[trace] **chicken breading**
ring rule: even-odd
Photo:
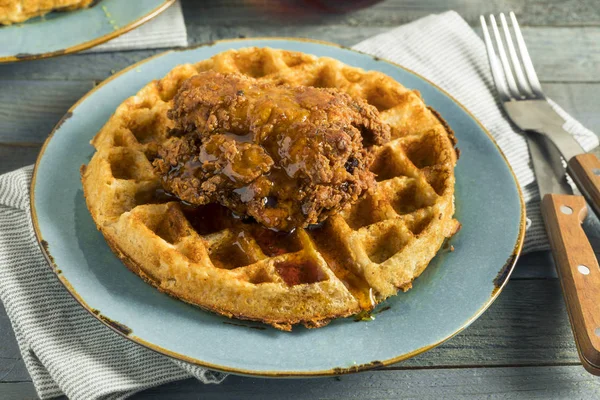
[[[234,74],[226,75],[210,71],[193,76],[184,83],[175,97],[173,107],[168,114],[175,124],[169,140],[160,150],[154,165],[161,177],[164,188],[186,202],[197,205],[219,202],[241,216],[250,216],[268,228],[287,231],[317,223],[355,201],[374,184],[374,175],[368,168],[371,161],[369,148],[389,141],[389,126],[380,120],[378,111],[363,100],[357,99],[333,89],[280,85]]]

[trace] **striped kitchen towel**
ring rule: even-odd
[[[187,32],[180,0],[176,2],[160,14],[149,21],[134,29],[116,38],[88,50],[85,52],[100,52],[145,49],[169,48],[176,47],[184,47],[188,45]]]
[[[68,294],[48,267],[36,243],[29,213],[29,189],[32,167],[26,167],[0,177],[0,296],[14,329],[26,365],[41,399],[64,394],[73,399],[118,399],[152,386],[193,376],[206,383],[219,383],[226,375],[165,357],[135,344],[111,331],[90,315]],[[548,248],[539,213],[539,202],[525,142],[503,116],[495,95],[482,42],[460,16],[452,11],[436,16],[430,16],[360,43],[355,49],[394,61],[416,71],[441,86],[466,106],[491,131],[513,166],[525,194],[531,226],[527,233],[525,251]],[[556,106],[566,121],[565,128],[573,133],[587,150],[598,144],[597,138]]]

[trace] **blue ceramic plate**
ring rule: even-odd
[[[76,104],[61,122],[47,141],[38,160],[32,185],[32,214],[38,237],[59,278],[86,309],[93,311],[107,325],[134,341],[164,354],[216,369],[243,374],[275,376],[325,375],[357,371],[400,361],[432,348],[456,334],[475,320],[495,299],[509,276],[521,248],[524,231],[524,206],[514,175],[496,144],[473,116],[447,94],[423,78],[401,67],[364,54],[325,43],[284,39],[251,39],[219,42],[190,50],[168,52],[137,64],[105,81]],[[418,89],[427,103],[441,113],[456,134],[461,152],[456,171],[456,216],[464,227],[452,240],[455,252],[442,251],[416,281],[412,290],[391,298],[383,304],[388,309],[369,322],[355,322],[352,318],[336,320],[324,328],[313,330],[297,327],[289,334],[258,324],[232,320],[206,312],[161,293],[130,272],[110,250],[103,237],[97,230],[84,202],[78,167],[88,163],[94,151],[88,142],[103,125],[119,104],[152,80],[162,77],[178,64],[200,61],[225,50],[249,46],[266,46],[332,57],[350,65],[384,72],[408,87]]]
[[[173,4],[175,0],[148,0],[134,1],[112,0],[100,0],[90,8],[66,12],[53,12],[41,17],[35,18],[22,23],[9,26],[0,26],[0,63],[49,57],[77,52],[103,43],[135,28],[151,19]]]

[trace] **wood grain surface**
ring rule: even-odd
[[[202,385],[192,379],[148,390],[135,397],[156,399],[303,398],[393,399],[407,397],[430,398],[600,398],[600,380],[587,373],[580,364],[552,259],[548,251],[522,256],[506,289],[495,303],[470,327],[439,347],[400,364],[380,370],[336,378],[291,380],[257,379],[231,376],[221,385]],[[365,8],[343,13],[323,13],[305,6],[300,10],[283,7],[301,0],[182,0],[190,45],[226,38],[272,36],[306,37],[335,42],[347,46],[432,13],[455,9],[478,32],[478,16],[482,13],[515,11],[519,17],[530,52],[546,93],[586,126],[596,132],[600,132],[600,9],[597,0],[399,0],[383,1]],[[33,163],[41,145],[52,128],[72,104],[96,84],[122,68],[161,51],[156,49],[124,52],[80,54],[44,60],[0,65],[0,173]],[[0,306],[0,399],[36,398],[35,391],[23,363],[6,313]],[[588,235],[595,251],[600,251],[600,222],[593,216]]]
[[[532,398],[547,399],[592,399],[600,390],[600,381],[577,366],[559,366],[555,367],[523,367],[464,369],[437,369],[398,371],[376,371],[336,378],[285,380],[268,380],[231,376],[222,385],[204,385],[192,379],[166,385],[162,387],[148,390],[132,398],[137,399],[164,399],[166,392],[172,400],[196,398],[206,400],[237,399],[260,400],[264,399],[277,400],[331,399],[396,399],[400,398],[431,399],[474,399],[491,398],[514,399]]]

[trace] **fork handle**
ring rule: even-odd
[[[593,250],[581,225],[587,213],[587,208],[585,200],[582,196],[546,194],[542,202],[542,211],[559,278],[562,288],[573,331],[582,361],[587,370],[596,375],[600,375],[600,267]]]
[[[594,154],[586,153],[572,157],[568,163],[568,171],[571,176],[594,210],[594,211],[600,218],[600,161]]]

